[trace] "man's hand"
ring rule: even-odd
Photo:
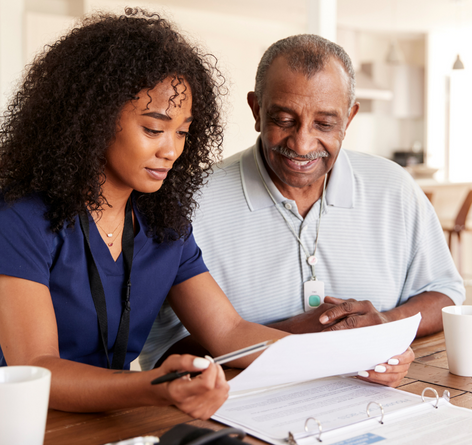
[[[292,317],[280,322],[269,324],[270,327],[294,334],[310,333],[319,332],[334,324],[329,322],[326,324],[320,324],[320,317],[334,307],[334,304],[324,303],[317,308]],[[344,301],[343,299],[338,301]]]
[[[325,303],[333,306],[319,316],[319,320],[322,327],[321,331],[331,331],[345,329],[350,329],[380,324],[392,321],[387,317],[386,313],[382,313],[377,310],[369,300],[359,301],[352,299],[345,300],[329,296],[325,297]],[[320,308],[324,307],[325,305],[320,306]]]

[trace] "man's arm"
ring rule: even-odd
[[[421,311],[422,319],[417,333],[417,337],[429,335],[442,330],[442,319],[441,308],[455,304],[448,296],[438,292],[425,292],[411,298],[403,304],[389,311],[381,312],[377,311],[370,301],[345,300],[333,297],[326,297],[323,305],[311,311],[268,325],[274,328],[295,334],[355,328],[379,324],[406,318]]]
[[[327,302],[336,304],[320,316],[320,322],[326,327],[322,330],[331,330],[348,329],[378,324],[398,320],[414,315],[420,311],[422,315],[422,319],[416,337],[420,337],[432,334],[442,330],[442,317],[441,308],[455,304],[447,295],[437,292],[424,292],[408,299],[405,303],[389,311],[379,312],[375,309],[370,301],[344,300],[332,297],[326,297]]]

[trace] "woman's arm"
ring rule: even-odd
[[[183,378],[169,383],[150,385],[151,380],[161,375],[178,370],[200,371],[193,364],[194,357],[187,355],[169,357],[160,368],[146,372],[135,372],[111,370],[60,359],[56,320],[51,298],[48,288],[42,284],[10,276],[0,275],[0,345],[8,365],[30,365],[48,368],[52,373],[50,400],[50,407],[59,410],[83,412],[99,411],[145,405],[159,405],[163,406],[173,404],[194,417],[209,418],[227,398],[228,387],[220,366],[211,365],[199,376],[191,380]]]
[[[196,276],[174,286],[171,290],[168,297],[171,305],[179,318],[195,339],[215,356],[221,355],[265,340],[282,338],[290,334],[272,328],[243,320],[236,311],[211,275],[207,272]],[[415,356],[409,348],[403,355],[395,357],[400,362],[396,365],[383,364],[380,372],[368,371],[369,376],[365,380],[389,386],[397,386],[406,374],[410,364]],[[261,353],[256,353],[230,363],[230,365],[237,367],[246,367]]]
[[[290,334],[285,332],[247,321],[241,318],[216,282],[210,274],[206,272],[193,277],[177,285],[173,286],[167,297],[175,313],[196,340],[216,357],[266,340],[282,338]],[[230,363],[231,366],[245,368],[261,353],[250,355]]]

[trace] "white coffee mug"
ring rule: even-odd
[[[45,430],[48,407],[51,375],[50,371],[44,368],[31,366],[7,366],[0,368],[0,444],[17,444],[42,445],[44,441]]]
[[[449,369],[451,373],[461,376],[472,376],[472,306],[465,305],[463,306],[450,306],[442,308],[442,315]]]

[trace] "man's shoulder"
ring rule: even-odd
[[[209,177],[207,187],[213,187],[216,182],[220,187],[223,183],[229,186],[233,183],[240,183],[241,173],[241,164],[243,156],[244,156],[253,149],[250,146],[249,148],[236,153],[227,158],[224,159],[215,165]]]
[[[393,161],[383,157],[371,154],[349,150],[344,150],[352,167],[354,174],[375,178],[380,178],[385,175],[391,179],[395,178],[401,181],[412,182],[412,178],[410,174],[404,170],[401,166]]]

